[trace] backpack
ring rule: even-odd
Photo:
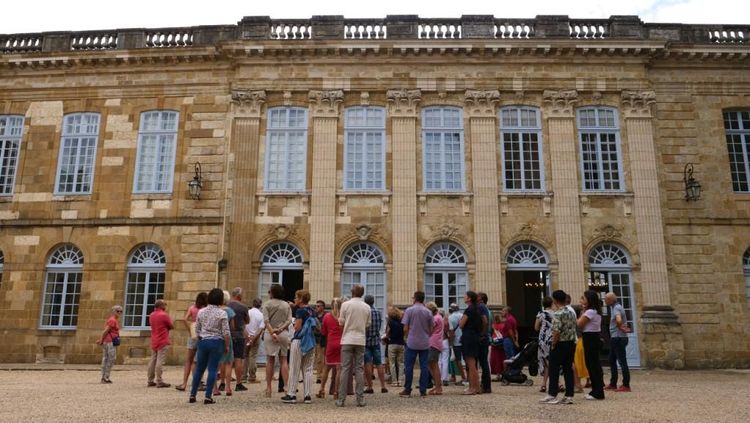
[[[313,350],[316,344],[314,330],[319,324],[318,320],[313,313],[306,319],[300,332],[300,348],[302,353],[305,354]]]

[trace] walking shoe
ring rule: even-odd
[[[113,383],[110,379],[106,379],[106,383],[108,384],[112,384]]]
[[[237,384],[235,388],[235,391],[246,391],[249,389],[245,387],[245,386],[241,384]]]
[[[388,389],[386,388],[381,388],[381,393],[388,393]]]
[[[102,384],[106,384],[108,383],[106,379],[102,378],[100,382]]]
[[[336,406],[339,407],[344,407],[345,403],[344,400],[336,400],[335,403]]]
[[[539,403],[548,403],[551,401],[556,399],[556,397],[550,395],[546,395],[545,397],[539,400]]]
[[[622,385],[616,389],[616,392],[631,392],[631,388],[628,386]]]
[[[609,391],[615,391],[617,390],[617,386],[615,385],[609,384],[604,387],[604,390]]]
[[[562,404],[573,404],[573,400],[572,397],[567,397],[565,396],[561,398],[560,399],[556,398],[546,403],[549,404],[553,404],[551,405]]]
[[[307,404],[311,404],[312,402],[312,400],[310,396],[305,396],[304,399],[304,403]]]
[[[286,404],[295,404],[296,402],[296,396],[291,396],[287,394],[283,397],[281,399],[282,402]]]
[[[583,397],[587,400],[596,400],[598,399],[589,394],[587,394]]]
[[[154,382],[148,382],[147,385],[147,387],[155,387],[158,385]]]
[[[364,400],[365,399],[357,399],[356,403],[357,407],[364,407],[366,404]]]
[[[158,383],[156,385],[157,388],[166,388],[171,386],[171,384],[162,382]]]
[[[374,392],[373,388],[368,388],[363,391],[366,394],[373,394]]]
[[[410,397],[411,395],[411,391],[404,390],[399,393],[400,398],[401,397]]]

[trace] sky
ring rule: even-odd
[[[457,18],[464,14],[487,14],[505,18],[532,18],[537,15],[567,15],[573,18],[606,18],[612,15],[638,15],[645,22],[750,24],[750,0],[596,0],[576,1],[554,0],[377,0],[373,1],[291,0],[260,0],[244,2],[235,0],[171,1],[145,0],[86,1],[80,0],[37,0],[13,1],[5,0],[0,8],[0,34],[53,31],[129,28],[152,28],[205,25],[235,24],[244,16],[270,16],[274,18],[308,18],[314,15],[343,15],[348,18],[378,18],[398,14],[416,14],[422,17]]]

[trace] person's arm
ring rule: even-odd
[[[338,320],[339,325],[342,327],[345,325],[346,317],[348,314],[348,308],[349,308],[346,303],[341,306],[339,317]]]
[[[631,331],[630,327],[626,324],[624,322],[622,315],[622,313],[618,311],[615,315],[615,322],[618,329],[626,333],[630,333]]]
[[[295,332],[301,331],[303,323],[303,319],[299,317],[296,317],[294,320],[294,328]]]
[[[99,338],[96,342],[96,344],[100,345],[103,344],[104,337],[111,331],[111,326],[107,323],[105,323],[105,327],[102,333]]]
[[[405,339],[408,338],[409,329],[409,325],[408,324],[404,324],[404,337]]]
[[[458,324],[458,326],[462,329],[464,328],[468,321],[468,315],[464,314]]]
[[[385,332],[382,338],[383,342],[387,342],[387,341],[390,337],[390,326],[387,322],[387,320],[385,320]]]
[[[581,314],[581,315],[577,320],[577,326],[582,329],[585,325],[589,323],[590,320],[588,316],[586,316],[585,312]]]
[[[285,328],[281,330],[288,330],[288,329],[292,322],[292,312],[290,307],[287,315],[287,319],[281,327],[281,328]]]
[[[514,344],[517,349],[519,348],[518,334],[517,327],[517,323],[514,319],[514,323],[511,327],[510,336],[511,334],[511,339],[513,339]]]
[[[482,329],[481,333],[480,338],[482,338],[486,336],[488,332],[488,319],[486,315],[482,313],[481,319],[482,321]]]
[[[167,315],[168,329],[170,331],[174,329],[174,323],[170,316]]]
[[[220,323],[222,327],[222,331],[224,342],[224,354],[228,353],[230,345],[231,345],[230,340],[230,329],[229,325],[228,318],[225,317],[220,320]]]
[[[534,325],[534,330],[538,332],[541,328],[541,316],[540,316],[536,318]]]
[[[190,328],[190,323],[194,321],[190,312],[190,308],[188,308],[188,309],[185,313],[183,320],[183,323],[186,329],[189,330]]]

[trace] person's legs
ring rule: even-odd
[[[481,389],[477,367],[476,358],[467,356],[465,359],[467,367],[469,386],[468,390],[464,392],[468,394],[478,393]]]
[[[467,377],[466,370],[462,364],[463,354],[463,350],[462,346],[453,346],[453,350],[455,358],[455,364],[456,368],[460,370],[462,381],[468,381]]]
[[[352,373],[354,362],[354,346],[346,344],[341,346],[341,357],[342,361],[341,368],[341,376],[340,381],[345,385],[339,387],[338,392],[337,403],[343,405],[347,395],[346,382]]]
[[[304,398],[311,397],[312,393],[313,374],[313,370],[315,358],[315,354],[314,350],[309,351],[301,357],[301,367],[303,378],[303,388]]]
[[[618,379],[617,360],[617,338],[610,338],[610,347],[608,356],[610,368],[610,381],[609,386],[613,388],[617,386]]]
[[[562,342],[557,345],[561,348],[562,359],[561,362],[563,369],[563,374],[565,382],[565,396],[571,398],[574,396],[575,388],[573,369],[573,363],[575,351],[575,342]]]
[[[602,370],[599,358],[600,348],[599,333],[585,333],[583,334],[584,340],[584,352],[587,369],[590,376],[591,384],[591,390],[590,395],[599,399],[604,399],[604,390]]]
[[[290,379],[289,378],[289,363],[288,350],[279,353],[282,354],[279,359],[280,365],[279,382],[282,389],[285,383],[289,384]]]
[[[329,393],[337,397],[339,391],[341,379],[341,365],[339,364],[333,367],[332,379]]]
[[[364,354],[365,346],[355,346],[353,351],[354,351],[355,379],[356,385],[355,390],[357,402],[358,405],[363,405],[364,397]]]
[[[209,355],[209,346],[210,340],[202,340],[197,342],[196,361],[190,391],[190,396],[195,397],[204,372],[207,368]]]
[[[400,381],[399,377],[400,375],[397,369],[398,364],[397,357],[398,354],[397,347],[401,347],[396,345],[389,345],[388,350],[388,360],[390,369],[391,379],[391,384],[397,386],[399,381]]]
[[[257,382],[257,358],[259,346],[258,340],[252,344],[252,345],[248,347],[247,357],[245,361],[245,366],[247,369],[246,373],[248,382],[253,383]]]
[[[188,348],[186,358],[185,365],[184,363],[183,380],[180,387],[187,389],[187,383],[196,353],[196,349]]]
[[[158,386],[163,386],[164,384],[162,376],[163,376],[163,368],[165,364],[169,346],[165,346],[157,352],[157,357],[155,369],[156,382]]]
[[[550,351],[549,360],[549,383],[547,391],[549,396],[556,397],[558,393],[559,389],[559,382],[560,370],[562,362],[561,350],[556,346]]]
[[[403,393],[410,393],[412,388],[414,366],[417,355],[417,351],[413,350],[406,346],[405,351],[404,384],[403,383],[404,388]]]
[[[302,360],[302,354],[300,348],[300,341],[295,339],[292,342],[290,349],[289,374],[289,378],[286,385],[286,391],[288,397],[296,396],[296,392],[299,379],[299,372],[301,368]]]
[[[215,340],[211,339],[209,344],[207,362],[208,373],[206,383],[206,388],[205,392],[206,398],[211,398],[212,390],[215,385],[219,363],[224,353],[224,344],[223,340]],[[195,372],[194,377],[193,385],[197,386],[196,381],[199,383],[202,373]]]
[[[477,359],[479,360],[479,364],[482,370],[481,381],[482,391],[485,393],[491,393],[491,372],[489,364],[489,344],[486,342],[480,341],[479,348],[479,355]]]
[[[429,349],[419,350],[418,349],[417,353],[419,357],[420,371],[419,390],[421,395],[425,395],[429,381],[430,375],[428,364],[428,357]]]
[[[320,385],[321,385],[318,393],[316,394],[317,398],[325,398],[325,387],[328,380],[329,370],[330,372],[330,366],[326,365],[323,369],[322,373],[319,375],[320,379]]]
[[[265,369],[266,377],[266,382],[267,386],[266,391],[266,397],[270,397],[272,390],[272,383],[274,374],[275,360],[275,356],[269,355],[266,360],[266,365]]]
[[[512,339],[508,337],[503,338],[503,350],[505,354],[505,359],[508,360],[514,357],[516,353],[515,346]],[[510,372],[511,375],[517,375],[520,373],[520,369],[512,369]]]
[[[617,338],[617,348],[616,352],[617,356],[617,360],[619,364],[622,371],[623,377],[622,384],[626,387],[630,387],[630,374],[628,365],[627,360],[626,348],[628,344],[628,338],[624,337],[620,338]]]
[[[155,377],[155,371],[158,355],[158,351],[151,350],[151,354],[149,363],[147,371],[147,381],[149,386],[153,386]]]
[[[442,382],[447,382],[449,379],[449,370],[450,352],[450,348],[447,339],[443,339],[443,350],[441,351],[439,363],[440,371],[441,378]]]
[[[371,392],[372,390],[373,362],[373,352],[372,348],[365,347],[364,358],[364,377],[366,388],[366,392]]]
[[[102,362],[102,380],[106,381],[110,381],[111,370],[113,366],[116,359],[116,347],[111,343],[103,343],[102,346],[103,355]]]

